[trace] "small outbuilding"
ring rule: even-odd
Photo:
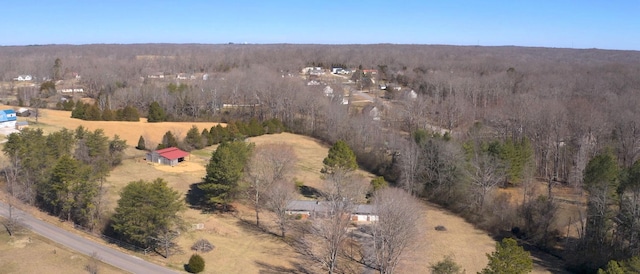
[[[146,158],[147,162],[157,163],[167,165],[174,166],[181,162],[185,161],[185,157],[189,155],[189,153],[179,149],[175,147],[168,148],[157,150],[147,153]]]

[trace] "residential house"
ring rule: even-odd
[[[156,72],[158,73],[151,74],[147,76],[148,78],[153,79],[164,79],[164,73],[160,72]]]
[[[348,70],[346,70],[342,68],[332,68],[332,73],[335,74],[339,74],[341,75],[348,74],[351,72]]]
[[[352,221],[361,222],[374,222],[379,220],[379,218],[377,214],[375,214],[375,209],[373,205],[364,204],[360,204],[356,206],[351,215],[351,219]]]
[[[18,77],[14,78],[14,80],[19,81],[32,81],[32,79],[33,79],[31,75],[19,75]]]
[[[286,208],[286,214],[297,216],[302,219],[317,218],[321,218],[326,217],[329,211],[327,207],[327,202],[314,200],[294,200],[289,203]],[[374,213],[374,207],[371,205],[358,204],[350,214],[349,219],[357,222],[368,221],[370,222],[378,220],[378,216]]]
[[[156,163],[173,166],[177,165],[179,163],[184,161],[189,154],[188,152],[183,151],[178,148],[174,147],[167,148],[153,151],[147,153],[146,158],[148,162]]]

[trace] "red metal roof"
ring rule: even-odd
[[[174,147],[173,147],[162,149],[155,152],[159,154],[159,155],[170,160],[178,159],[181,158],[185,157],[189,155],[190,154],[184,151],[183,151],[178,148]]]

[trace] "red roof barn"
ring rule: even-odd
[[[161,149],[147,153],[146,160],[150,162],[163,164],[173,166],[177,165],[180,162],[184,161],[185,157],[189,155],[189,153],[181,150],[175,147],[171,147],[169,148]]]

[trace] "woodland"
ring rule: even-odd
[[[358,166],[381,177],[392,186],[406,190],[409,194],[440,204],[499,238],[514,237],[531,249],[549,253],[563,260],[567,269],[579,273],[591,273],[612,264],[636,272],[640,266],[640,120],[640,52],[611,50],[427,45],[265,45],[137,44],[133,45],[39,45],[19,47],[0,47],[0,100],[15,107],[74,109],[74,103],[83,98],[91,98],[92,119],[123,116],[108,113],[126,109],[135,110],[150,122],[177,121],[255,122],[280,121],[291,132],[315,137],[329,144],[344,142],[353,150]],[[87,181],[82,178],[64,179],[68,166],[80,166],[92,183],[99,184],[106,169],[118,163],[121,143],[78,128],[75,133],[87,137],[73,138],[70,130],[45,139],[39,131],[30,132],[41,144],[61,138],[78,147],[79,160],[67,158],[54,169],[53,178],[40,178],[33,174],[33,180],[64,182]],[[88,223],[99,214],[82,212],[75,204],[57,203],[43,196],[49,211]],[[349,68],[353,73],[343,77],[318,76],[300,73],[304,67],[321,67],[328,75],[333,67]],[[554,187],[567,189],[582,198],[570,201],[554,196]],[[578,205],[581,214],[569,218],[557,212],[565,204]],[[96,157],[87,146],[94,136],[107,156]],[[13,79],[24,74],[33,75],[36,85],[26,85]],[[63,95],[52,91],[63,88],[83,88],[83,92]],[[363,105],[356,99],[363,91],[373,98]],[[524,195],[515,197],[502,190],[520,189]],[[19,148],[4,147],[9,156],[19,155]],[[373,106],[382,113],[380,119],[373,119],[370,111]],[[337,92],[329,97],[323,90],[327,85]],[[99,162],[100,170],[90,170],[92,162]],[[35,202],[35,195],[27,195],[26,202]],[[309,85],[310,80],[320,81],[321,85]],[[547,192],[535,191],[542,184]],[[17,175],[13,168],[4,173]],[[216,177],[207,175],[206,183]]]

